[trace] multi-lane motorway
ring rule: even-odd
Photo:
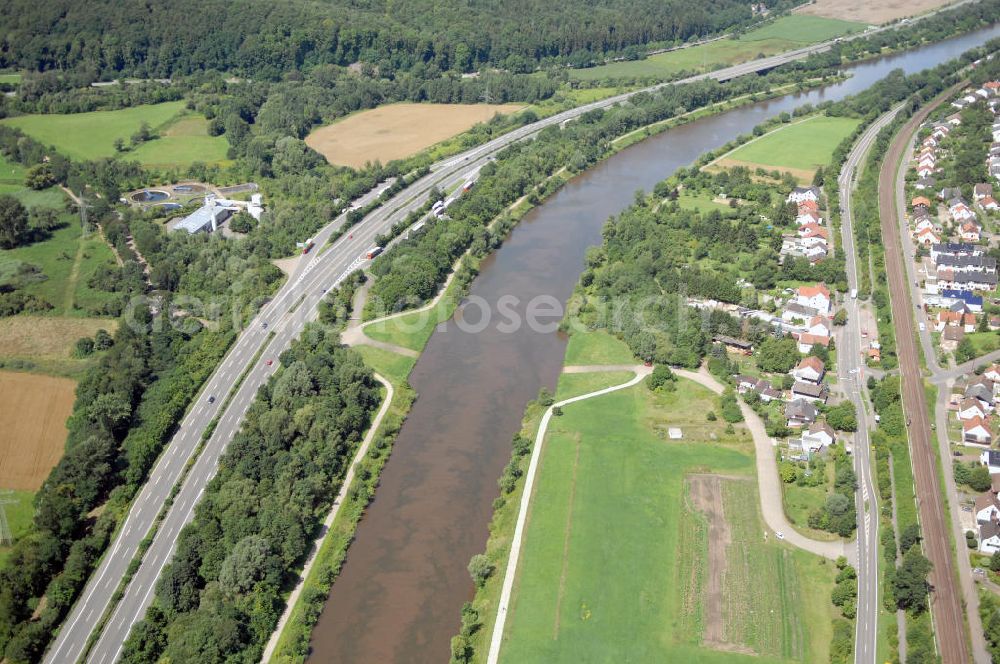
[[[188,523],[209,479],[214,475],[219,458],[234,435],[259,388],[278,369],[278,357],[300,333],[304,325],[316,315],[316,306],[328,288],[359,265],[358,258],[373,244],[374,238],[426,202],[427,193],[433,186],[446,191],[456,187],[485,164],[490,157],[513,142],[529,138],[545,127],[561,124],[591,110],[605,108],[628,99],[632,92],[568,110],[515,130],[479,147],[433,165],[431,172],[386,202],[329,247],[323,245],[346,222],[343,215],[316,235],[316,250],[301,259],[282,289],[241,334],[197,398],[134,501],[126,519],[46,655],[45,662],[76,662],[84,655],[88,640],[109,608],[113,609],[88,657],[88,662],[115,662],[132,626],[142,618],[152,599],[159,574],[171,558],[178,533]],[[712,78],[722,81],[772,68],[829,49],[833,42],[827,42],[696,76],[673,84]],[[121,599],[112,608],[112,599],[139,549],[189,462],[191,466]],[[218,422],[197,458],[192,459],[212,421]],[[245,371],[244,379],[230,399],[226,397]],[[659,89],[666,83],[645,90]]]
[[[858,414],[858,430],[855,437],[854,451],[855,467],[859,486],[856,495],[856,506],[859,522],[857,534],[858,560],[857,568],[858,582],[855,653],[855,663],[860,664],[875,664],[878,629],[879,602],[878,598],[879,518],[875,488],[871,468],[869,431],[874,425],[866,400],[864,382],[864,357],[861,345],[861,319],[858,299],[849,298],[844,305],[848,315],[848,324],[841,329],[837,338],[839,382]],[[842,243],[849,288],[854,292],[859,284],[851,210],[851,200],[858,170],[882,128],[891,122],[902,106],[898,105],[872,123],[854,145],[844,164],[838,182],[843,236]]]

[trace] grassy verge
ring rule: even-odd
[[[34,513],[33,501],[35,492],[15,490],[0,490],[0,508],[4,511],[11,536],[15,542],[23,535],[30,531]],[[0,569],[4,566],[11,551],[11,547],[0,546]]]

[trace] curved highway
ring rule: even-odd
[[[200,393],[136,497],[125,520],[43,660],[50,663],[77,662],[85,654],[88,640],[109,608],[113,609],[86,661],[108,663],[116,661],[132,626],[141,619],[151,602],[159,574],[172,556],[177,536],[193,516],[193,510],[261,385],[278,369],[278,357],[316,315],[316,307],[327,290],[365,262],[359,258],[374,242],[374,238],[426,203],[426,195],[433,187],[448,191],[476,173],[494,154],[516,141],[527,139],[546,127],[560,124],[592,110],[610,107],[640,93],[710,78],[723,81],[773,68],[829,49],[834,42],[830,41],[625,94],[571,109],[522,127],[431,167],[431,172],[383,204],[327,248],[324,244],[347,220],[343,214],[316,235],[316,250],[301,259],[285,284],[241,334]],[[121,598],[112,608],[113,598],[140,546],[190,462],[190,469]],[[197,458],[195,452],[213,422],[218,422]],[[378,195],[373,191],[355,203],[364,206]],[[245,371],[246,375],[234,394],[226,398]]]

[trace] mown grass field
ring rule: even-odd
[[[382,321],[373,322],[364,328],[364,334],[372,339],[419,351],[423,349],[438,324],[446,322],[451,318],[456,306],[454,282],[452,283],[434,306],[424,311],[416,311]]]
[[[828,164],[836,147],[845,138],[852,133],[859,123],[857,119],[817,115],[806,119],[786,125],[737,148],[716,161],[710,168],[716,168],[740,165],[754,169],[761,167],[769,170],[776,169],[790,172],[801,181],[810,181],[817,168]]]
[[[574,330],[570,336],[564,360],[565,365],[605,365],[634,364],[639,363],[626,344],[612,335],[602,330]]]
[[[29,209],[36,207],[50,207],[62,211],[66,199],[61,190],[56,187],[50,187],[46,189],[36,191],[24,185],[27,169],[15,162],[11,162],[0,153],[0,194],[8,194],[17,198]]]
[[[14,541],[27,532],[30,528],[34,511],[33,504],[34,492],[19,490],[7,490],[0,486],[0,500],[5,501],[3,507]],[[0,569],[6,562],[12,548],[0,546]]]
[[[187,166],[193,162],[218,163],[225,160],[228,144],[224,136],[210,137],[207,132],[207,124],[202,117],[189,114],[185,109],[183,100],[150,105],[142,105],[114,111],[99,111],[75,114],[36,114],[4,119],[3,123],[17,127],[46,145],[51,145],[70,158],[84,160],[115,156],[138,161],[148,166],[159,167]],[[114,147],[115,140],[121,138],[127,143],[143,122],[147,123],[158,137],[132,150],[117,154]]]
[[[765,661],[827,661],[830,622],[829,599],[833,566],[773,541],[764,542],[753,470],[752,444],[743,426],[727,435],[724,422],[706,422],[705,412],[716,407],[715,397],[702,387],[681,379],[675,392],[655,395],[642,385],[565,407],[563,416],[554,418],[543,450],[501,655],[501,662],[723,662],[743,660]],[[723,603],[732,640],[740,642],[723,650],[703,646],[703,624],[684,574],[693,570],[707,579],[708,541],[689,530],[698,520],[685,517],[686,479],[691,473],[721,473],[733,487],[723,501],[734,542],[726,554],[730,570]],[[559,393],[597,386],[611,376],[563,376]],[[667,426],[681,426],[686,436],[682,442],[666,440]],[[591,383],[568,386],[569,380]]]
[[[687,192],[682,192],[678,198],[677,202],[681,208],[696,210],[703,213],[715,211],[726,212],[732,209],[728,204],[719,202],[707,194],[691,194]]]
[[[782,17],[765,26],[751,31],[737,38],[729,38],[651,56],[643,60],[611,63],[593,68],[570,70],[571,77],[582,80],[593,80],[607,78],[632,78],[636,77],[665,78],[684,72],[713,70],[721,66],[742,63],[763,56],[767,56],[865,29],[864,24],[836,19],[798,14]]]
[[[467,130],[477,123],[488,121],[497,113],[512,113],[522,109],[523,105],[395,103],[356,113],[312,132],[306,139],[307,144],[325,157],[332,164],[361,168],[368,162],[380,161],[384,163],[409,156]]]
[[[975,349],[975,355],[978,357],[994,351],[1000,348],[1000,333],[994,331],[976,332],[965,335],[969,339]]]
[[[102,265],[115,265],[115,260],[112,251],[95,231],[84,235],[78,222],[71,213],[62,216],[63,226],[55,230],[48,239],[9,250],[0,250],[0,281],[7,275],[15,273],[21,263],[26,263],[38,266],[47,278],[43,281],[27,285],[24,290],[45,300],[52,305],[51,315],[64,315],[75,316],[86,315],[87,311],[108,301],[113,294],[91,288],[87,285],[90,278]]]

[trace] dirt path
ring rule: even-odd
[[[75,293],[80,274],[80,270],[83,259],[84,249],[83,239],[82,234],[79,242],[71,271],[66,284],[63,301],[63,309],[66,314],[70,314],[73,310],[75,299]]]
[[[324,521],[308,555],[305,564],[287,601],[279,622],[268,641],[260,660],[262,664],[266,664],[273,656],[281,634],[288,621],[302,591],[304,581],[309,575],[323,541],[339,512],[353,481],[357,464],[364,458],[391,404],[394,394],[394,390],[390,382],[376,372],[374,378],[386,388],[386,395],[363,440],[349,466],[337,495]]]
[[[787,542],[797,547],[832,560],[844,555],[852,565],[857,563],[857,547],[848,545],[843,540],[823,541],[813,540],[795,530],[785,515],[782,496],[782,488],[775,460],[774,447],[761,419],[749,406],[739,400],[740,408],[755,445],[755,457],[762,515],[767,526]],[[676,368],[673,372],[680,376],[694,381],[718,394],[723,393],[723,385],[703,367],[696,372]]]
[[[704,515],[708,526],[708,554],[704,611],[704,630],[703,639],[706,646],[718,649],[727,649],[731,644],[726,643],[723,606],[724,585],[727,569],[727,560],[726,551],[732,542],[730,527],[726,520],[723,506],[721,478],[716,475],[688,475],[687,480],[692,507]]]

